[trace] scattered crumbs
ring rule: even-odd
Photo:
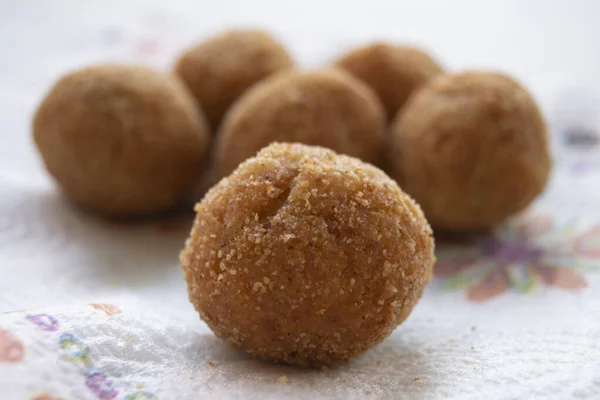
[[[266,289],[264,285],[260,282],[255,282],[252,289],[254,293],[255,292],[259,292],[264,293],[266,292]]]
[[[138,384],[136,387],[137,390],[141,390],[144,389],[144,385]]]
[[[476,326],[472,326],[471,329],[472,332],[475,332],[476,330]]]
[[[211,361],[208,362],[208,363],[210,367],[215,367],[215,363]]]
[[[381,360],[377,360],[376,363],[377,366],[379,366],[383,363],[382,362]]]
[[[471,350],[475,350],[474,346],[471,346],[470,348]]]
[[[287,383],[287,376],[285,375],[281,375],[283,376],[280,376],[277,380],[278,383],[283,383],[281,384]]]
[[[420,378],[419,377],[415,377],[413,380],[413,382],[416,382],[420,380]]]

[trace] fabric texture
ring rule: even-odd
[[[400,399],[596,399],[600,394],[600,178],[600,82],[591,80],[588,72],[600,64],[586,49],[582,32],[554,19],[544,10],[545,2],[529,2],[540,7],[535,28],[549,43],[555,30],[581,46],[556,41],[556,48],[578,63],[560,59],[544,62],[534,46],[535,33],[523,37],[523,48],[528,48],[530,63],[510,58],[500,67],[517,70],[541,101],[552,130],[554,169],[548,189],[525,214],[520,215],[490,236],[449,243],[439,238],[436,277],[411,315],[386,341],[348,364],[323,370],[300,369],[260,362],[225,345],[210,332],[189,303],[177,257],[187,235],[192,216],[131,224],[110,222],[82,212],[68,202],[45,173],[30,138],[30,119],[39,100],[57,77],[69,69],[100,61],[134,62],[168,68],[175,55],[198,36],[247,21],[246,15],[273,25],[276,32],[289,32],[285,42],[308,64],[316,65],[336,56],[341,46],[395,32],[399,41],[403,37],[384,1],[371,4],[381,20],[372,20],[351,2],[344,2],[349,18],[364,18],[365,24],[351,24],[340,17],[339,26],[325,25],[326,16],[341,2],[274,5],[266,2],[235,3],[227,1],[204,13],[205,2],[160,1],[40,2],[29,8],[25,2],[7,2],[0,13],[0,128],[0,386],[0,398],[5,400],[154,399]],[[405,11],[424,22],[423,35],[432,46],[450,43],[439,51],[448,56],[449,67],[466,65],[471,61],[459,55],[477,53],[476,41],[455,39],[456,22],[445,24],[424,11],[427,6],[447,4],[429,1]],[[485,11],[499,20],[520,14],[522,2],[509,1]],[[496,50],[507,58],[515,38],[498,39]],[[576,0],[569,8],[555,13],[566,17],[587,13]],[[480,2],[453,1],[457,17]],[[450,33],[428,30],[432,23],[448,28]],[[534,28],[515,17],[516,27]],[[553,91],[558,87],[570,87],[568,93]],[[315,27],[307,31],[306,20],[314,21]],[[220,21],[199,15],[223,16]],[[417,29],[406,20],[406,29]],[[452,12],[441,8],[439,16]],[[499,27],[490,22],[489,32]],[[579,26],[589,20],[575,19]]]

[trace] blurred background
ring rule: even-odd
[[[568,144],[565,134],[572,130],[597,138],[580,146],[584,150],[598,145],[600,118],[600,2],[593,0],[510,0],[500,1],[454,0],[388,1],[384,0],[354,1],[307,0],[303,2],[226,0],[216,1],[160,0],[0,0],[0,176],[3,180],[0,203],[6,216],[11,208],[17,210],[32,201],[45,202],[27,194],[22,201],[10,188],[12,183],[38,192],[57,193],[35,152],[30,133],[31,117],[42,97],[59,76],[70,70],[94,63],[125,62],[144,64],[169,69],[180,52],[195,42],[214,34],[235,27],[261,27],[273,33],[287,46],[300,65],[310,67],[326,65],[350,48],[377,39],[415,45],[430,52],[449,69],[489,68],[506,72],[516,77],[534,93],[553,129],[555,147]],[[5,217],[0,223],[11,232],[10,221]],[[181,242],[177,238],[173,246],[178,249]],[[39,209],[37,202],[31,209]]]
[[[30,121],[35,108],[56,79],[67,71],[94,63],[127,62],[170,69],[176,57],[191,44],[228,29],[238,27],[260,27],[272,32],[285,44],[301,66],[316,67],[328,64],[350,48],[375,40],[384,40],[418,46],[431,53],[450,70],[483,68],[503,71],[514,76],[533,92],[550,122],[555,149],[578,149],[570,155],[575,169],[599,164],[594,158],[600,143],[600,24],[600,2],[593,0],[517,0],[495,1],[462,0],[386,1],[316,1],[290,2],[263,0],[254,1],[130,0],[0,0],[0,221],[1,245],[12,250],[1,258],[9,263],[18,262],[18,254],[31,257],[31,246],[23,238],[37,240],[47,247],[55,241],[57,248],[67,248],[61,241],[72,241],[79,230],[93,239],[80,239],[68,245],[76,262],[112,265],[135,264],[119,273],[126,287],[138,279],[137,263],[144,262],[156,265],[156,273],[168,274],[171,282],[182,286],[180,272],[163,269],[165,264],[174,265],[186,231],[169,239],[155,238],[152,247],[146,238],[131,239],[130,232],[122,234],[134,243],[115,244],[114,232],[106,232],[97,220],[86,215],[78,215],[64,202],[54,201],[59,194],[43,168],[31,140]],[[24,272],[5,279],[5,287],[14,293],[3,300],[6,309],[17,305],[20,298],[33,305],[46,301],[44,293],[53,289],[42,285],[37,293],[18,291]],[[71,271],[68,265],[53,271],[55,260],[41,260],[42,265],[49,264],[48,279],[63,277],[64,285],[105,274],[107,282],[113,279],[110,269]],[[141,251],[142,262],[124,261],[132,257],[132,249],[152,248],[165,248],[164,257]],[[593,138],[573,147],[570,135],[582,133]],[[37,275],[40,270],[30,262],[32,278],[43,282],[46,277]],[[561,186],[553,185],[550,193],[562,193]]]
[[[64,202],[55,200],[59,194],[43,167],[33,145],[30,132],[31,117],[42,98],[56,79],[70,70],[94,63],[127,62],[170,69],[176,57],[187,47],[214,34],[236,27],[259,27],[270,31],[284,43],[301,66],[316,67],[327,64],[352,47],[375,40],[384,40],[415,45],[431,53],[450,70],[485,68],[500,70],[514,76],[533,92],[551,124],[555,149],[578,149],[564,152],[576,170],[599,164],[595,159],[600,141],[600,2],[593,0],[529,0],[481,1],[477,0],[365,1],[348,0],[288,2],[273,0],[232,0],[210,1],[176,0],[0,0],[0,234],[0,245],[9,250],[2,259],[9,263],[18,262],[20,253],[32,270],[13,274],[3,282],[12,295],[5,294],[2,308],[9,309],[23,302],[34,305],[47,302],[45,293],[53,289],[42,285],[35,292],[18,290],[23,278],[62,280],[65,287],[90,277],[106,276],[106,281],[113,280],[111,270],[72,270],[68,263],[37,256],[41,265],[48,265],[47,277],[39,275],[38,262],[31,262],[31,242],[36,240],[43,247],[68,249],[75,253],[68,262],[114,265],[129,264],[131,268],[122,270],[119,277],[125,287],[139,279],[137,265],[141,262],[157,265],[155,273],[169,274],[169,281],[182,286],[179,271],[165,270],[164,265],[174,265],[186,230],[168,240],[156,237],[150,246],[147,238],[131,239],[131,232],[123,234],[130,244],[115,243],[114,232],[106,232],[97,219],[78,214]],[[132,261],[132,250],[152,247],[165,256],[142,252],[143,260]],[[572,133],[592,138],[572,147]],[[561,187],[553,185],[551,193],[562,193]],[[74,236],[93,238],[72,242]]]
[[[600,2],[593,0],[517,0],[495,1],[459,0],[448,2],[444,0],[400,1],[385,0],[341,1],[308,0],[300,2],[269,0],[232,0],[210,1],[175,0],[99,0],[93,1],[65,0],[0,0],[0,122],[3,145],[0,149],[0,160],[32,171],[34,176],[44,176],[29,140],[29,121],[35,107],[54,80],[67,70],[97,62],[130,62],[170,68],[176,56],[187,46],[210,35],[233,27],[246,26],[263,27],[275,34],[285,43],[301,65],[311,67],[328,63],[350,47],[377,39],[413,44],[432,52],[448,69],[488,68],[505,71],[523,82],[536,96],[552,123],[555,119],[583,121],[588,125],[598,125],[600,82]],[[556,108],[564,110],[557,119]]]

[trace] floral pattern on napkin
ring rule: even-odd
[[[438,261],[435,267],[435,275],[440,278],[442,289],[466,288],[466,295],[469,300],[480,302],[488,300],[505,292],[511,288],[521,292],[532,292],[540,284],[568,290],[580,290],[586,288],[588,284],[583,272],[600,270],[600,225],[596,225],[583,231],[579,231],[575,223],[556,227],[551,217],[543,215],[526,215],[508,223],[492,234],[464,239],[462,244],[438,242]]]

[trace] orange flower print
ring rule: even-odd
[[[540,284],[567,290],[579,290],[587,287],[587,281],[581,272],[585,270],[600,270],[600,225],[577,234],[574,224],[556,228],[550,218],[539,216],[526,216],[509,223],[491,235],[473,238],[467,243],[438,243],[438,261],[435,267],[435,273],[443,289],[466,288],[466,295],[469,300],[477,302],[486,301],[503,293],[510,289],[515,289],[522,292],[531,292]]]
[[[10,332],[1,328],[0,329],[0,362],[15,363],[20,361],[24,358],[25,350],[23,343],[15,336]]]
[[[122,312],[119,307],[116,306],[111,304],[89,304],[89,308],[90,307],[96,310],[105,312],[107,315],[111,316],[116,314],[120,314]]]
[[[31,400],[66,400],[62,397],[55,397],[46,393],[41,393],[31,398]]]

